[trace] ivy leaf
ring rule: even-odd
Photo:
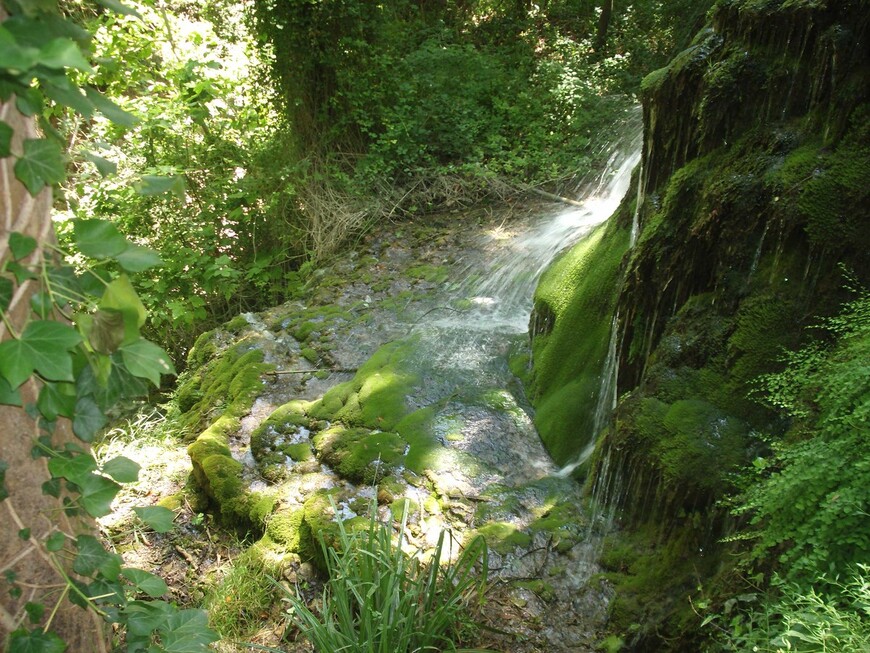
[[[105,463],[102,468],[102,472],[113,478],[120,483],[132,483],[138,480],[140,465],[126,457],[119,456]]]
[[[12,232],[9,236],[8,244],[15,259],[20,260],[30,255],[37,247],[37,241],[30,236],[25,235],[18,232]]]
[[[14,167],[15,175],[25,186],[31,195],[35,196],[48,184],[59,183],[65,179],[66,174],[64,157],[60,144],[52,140],[42,139],[26,139],[23,144],[23,154],[16,162]]]
[[[66,643],[56,634],[53,632],[44,633],[40,627],[30,631],[21,628],[11,633],[9,640],[9,646],[8,653],[64,653],[67,647]]]
[[[73,429],[74,434],[80,439],[85,442],[92,442],[96,434],[105,426],[107,419],[104,413],[92,398],[86,396],[78,399],[74,406]]]
[[[61,37],[52,40],[40,49],[38,57],[38,63],[48,68],[57,69],[71,68],[85,72],[93,72],[93,69],[84,57],[81,51],[74,41],[68,38]]]
[[[144,592],[153,598],[157,598],[168,592],[168,585],[159,577],[143,570],[132,568],[126,568],[121,571],[121,575],[128,579],[135,587],[137,591]]]
[[[61,550],[65,544],[66,538],[63,532],[55,531],[46,539],[45,543],[46,549],[50,552],[56,552]]]
[[[25,235],[18,232],[12,232],[9,236],[8,244],[15,259],[20,260],[30,255],[37,247],[37,241],[30,236]]]
[[[67,382],[46,382],[40,390],[37,407],[44,418],[50,421],[55,421],[58,416],[70,417],[74,415],[76,400],[76,393],[74,384]]]
[[[136,116],[126,111],[91,87],[85,89],[88,98],[94,105],[96,109],[112,122],[125,127],[132,127],[138,124],[139,120]]]
[[[10,31],[3,27],[0,27],[0,68],[15,71],[25,71],[33,67],[36,63],[39,51],[35,48],[20,45]]]
[[[0,404],[16,406],[22,406],[23,402],[21,396],[20,391],[11,387],[5,378],[0,377]]]
[[[119,350],[128,371],[135,376],[149,379],[156,387],[160,386],[160,374],[175,374],[174,366],[168,354],[162,348],[147,340],[141,339],[123,347]]]
[[[92,219],[77,219],[73,221],[75,243],[80,252],[92,258],[101,259],[113,257],[125,250],[130,244],[112,223],[106,220]]]
[[[124,343],[131,343],[139,339],[139,329],[144,325],[147,314],[146,310],[126,275],[122,275],[108,285],[100,301],[99,308],[103,310],[120,312],[124,316],[125,330]]]
[[[4,500],[9,497],[9,493],[5,485],[5,475],[8,468],[8,463],[0,459],[0,501]]]
[[[133,186],[140,195],[147,196],[159,195],[170,192],[181,198],[184,194],[186,186],[183,177],[178,175],[170,176],[143,175],[138,183]]]
[[[121,488],[117,483],[101,475],[90,474],[74,482],[81,490],[80,503],[89,514],[94,517],[101,517],[111,513],[111,503]]]
[[[124,251],[114,257],[126,271],[135,273],[144,271],[150,268],[162,265],[163,261],[157,252],[149,248],[136,245],[131,245]]]
[[[175,513],[170,509],[160,506],[150,506],[148,507],[134,507],[133,509],[140,519],[155,531],[159,533],[163,533],[168,532],[174,528],[174,523]]]
[[[13,131],[11,127],[6,123],[0,120],[0,158],[5,158],[11,154],[11,142]]]
[[[99,156],[91,152],[85,151],[83,153],[83,157],[95,165],[100,175],[104,177],[115,174],[118,167],[116,163],[114,162]]]
[[[121,571],[121,560],[119,556],[108,552],[96,537],[89,535],[79,535],[76,540],[77,555],[73,563],[73,570],[80,575],[89,576],[98,571],[105,577],[112,580],[117,579]]]
[[[66,455],[53,457],[48,463],[48,468],[52,476],[65,478],[74,483],[79,485],[82,480],[97,469],[97,464],[94,458],[88,454],[81,454],[73,456]]]
[[[150,635],[161,625],[165,623],[169,615],[173,612],[174,608],[164,601],[130,601],[122,612],[126,620],[128,632],[136,637],[147,637],[150,642]]]
[[[26,267],[16,262],[12,261],[13,262],[7,262],[6,267],[6,271],[12,273],[15,277],[18,284],[22,284],[27,280],[32,280],[38,278],[34,272]]]
[[[51,295],[46,292],[39,292],[32,295],[30,301],[31,308],[37,315],[40,319],[47,319],[50,315],[53,308],[53,301]]]
[[[58,104],[64,106],[69,107],[86,118],[90,118],[94,111],[93,105],[78,86],[74,84],[63,74],[56,74],[52,75],[38,75],[40,85],[46,96]]]
[[[44,105],[43,97],[39,90],[33,87],[27,87],[22,89],[16,89],[15,105],[18,110],[26,116],[33,116],[42,112]]]
[[[169,616],[164,625],[160,628],[163,647],[167,653],[201,653],[207,645],[219,639],[216,633],[208,627],[208,621],[206,613],[201,610],[190,609],[179,611]]]
[[[73,381],[71,357],[69,351],[81,341],[81,336],[70,326],[56,322],[44,320],[30,322],[18,340],[10,340],[0,344],[0,372],[13,388],[17,388],[36,370],[46,379],[56,381]]]

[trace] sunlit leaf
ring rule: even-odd
[[[136,273],[164,264],[162,260],[157,252],[149,248],[136,245],[132,245],[124,251],[114,257],[126,271]]]
[[[121,346],[125,336],[125,323],[123,314],[119,311],[98,309],[94,314],[76,316],[76,321],[81,331],[96,352],[109,355]]]
[[[161,348],[155,344],[143,338],[121,348],[120,351],[128,371],[135,376],[149,379],[156,387],[160,387],[160,374],[175,374],[174,366],[168,354]]]
[[[92,68],[83,55],[77,44],[70,39],[66,38],[57,38],[52,40],[40,49],[38,56],[38,63],[48,68],[59,69],[70,68],[86,72],[93,72]]]
[[[99,156],[91,152],[85,151],[83,153],[83,157],[95,165],[100,175],[104,177],[115,174],[118,167],[116,163],[114,162]]]
[[[51,457],[48,463],[48,468],[52,476],[65,478],[76,484],[97,469],[97,464],[95,459],[89,454],[81,454],[73,456],[69,455]]]
[[[88,118],[93,115],[94,108],[92,103],[82,92],[78,86],[73,84],[63,73],[48,75],[39,75],[40,86],[47,97],[60,105],[68,107]]]
[[[149,196],[162,194],[170,192],[178,196],[183,196],[185,191],[185,183],[184,178],[178,175],[170,176],[143,175],[140,180],[135,186],[138,193],[145,196]]]
[[[86,88],[86,95],[100,113],[113,122],[124,127],[132,127],[138,124],[139,120],[136,116],[126,111],[94,89]]]
[[[140,465],[126,457],[122,456],[118,456],[105,463],[102,468],[102,472],[110,476],[120,483],[132,483],[137,481],[140,469]]]
[[[85,510],[93,517],[103,517],[111,511],[111,503],[121,488],[121,486],[106,477],[95,474],[91,474],[75,482],[81,491],[80,501]]]
[[[5,27],[0,26],[0,69],[5,69],[13,71],[26,71],[33,67],[36,63],[39,51],[35,48],[20,45],[12,34]]]
[[[152,632],[164,623],[173,610],[172,606],[162,601],[130,601],[122,612],[126,618],[128,633],[137,637],[150,636]]]
[[[0,404],[19,406],[23,406],[22,398],[19,389],[12,389],[6,379],[0,376]]]
[[[34,196],[48,184],[60,183],[64,179],[66,174],[64,157],[60,144],[52,140],[44,139],[26,139],[23,144],[23,154],[16,162],[14,168],[16,176]]]
[[[173,529],[175,514],[172,510],[161,506],[150,506],[146,507],[133,507],[134,510],[141,520],[158,533],[164,533]]]
[[[130,245],[125,236],[118,231],[117,227],[107,220],[91,219],[78,219],[73,221],[75,242],[78,249],[87,256],[98,259],[102,259],[112,257],[124,251]]]
[[[168,585],[159,577],[143,570],[132,568],[125,568],[120,573],[131,582],[137,590],[145,593],[154,598],[160,597],[168,591]]]
[[[17,389],[35,370],[46,379],[57,381],[72,381],[72,363],[69,351],[81,341],[81,336],[70,326],[56,322],[43,320],[29,322],[19,339],[0,343],[0,372],[9,382],[12,387]]]
[[[207,645],[218,640],[217,634],[208,627],[208,619],[205,611],[189,609],[191,610],[182,610],[169,616],[161,630],[163,648],[169,653],[201,653]]]

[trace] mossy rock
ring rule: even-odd
[[[483,536],[489,548],[498,553],[504,555],[512,553],[518,548],[527,548],[531,543],[533,538],[529,534],[519,529],[513,524],[506,522],[492,522],[477,529],[477,534]]]
[[[385,475],[390,474],[395,467],[403,461],[407,443],[396,433],[374,431],[358,427],[346,427],[339,424],[318,433],[312,440],[319,459],[347,480],[359,484],[372,484]]]
[[[282,510],[270,516],[266,524],[266,534],[271,540],[284,546],[289,551],[299,552],[300,548],[300,532],[305,514],[304,509]]]

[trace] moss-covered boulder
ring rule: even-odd
[[[403,460],[407,444],[397,433],[374,431],[359,427],[348,427],[338,424],[318,433],[312,440],[319,459],[330,467],[342,477],[356,484],[374,484],[379,479],[391,473]]]

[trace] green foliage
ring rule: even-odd
[[[162,349],[141,337],[146,311],[122,271],[144,271],[161,262],[156,253],[130,242],[110,223],[91,219],[76,221],[66,250],[18,233],[9,233],[9,253],[0,266],[3,296],[0,314],[9,338],[0,345],[2,402],[21,406],[20,386],[32,378],[42,387],[35,407],[28,407],[43,431],[32,450],[34,457],[45,456],[50,477],[43,485],[43,493],[64,499],[58,510],[95,517],[106,515],[122,483],[138,479],[138,465],[120,456],[99,465],[83,446],[53,444],[53,434],[58,418],[71,418],[74,435],[89,444],[106,422],[105,413],[120,400],[142,394],[147,389],[143,377],[159,387],[161,374],[175,373],[170,359]],[[7,103],[15,93],[17,107],[27,115],[41,114],[47,138],[25,140],[17,152],[9,126],[0,122],[0,150],[15,158],[14,173],[32,195],[66,179],[66,163],[55,129],[45,119],[54,112],[90,118],[97,110],[115,122],[133,125],[133,118],[81,80],[80,74],[94,73],[82,50],[88,35],[58,14],[54,3],[6,3],[11,16],[0,27],[0,99]],[[216,639],[199,610],[184,610],[160,601],[135,599],[141,592],[155,599],[166,592],[165,582],[147,572],[122,567],[120,556],[108,552],[93,535],[53,531],[34,544],[57,571],[63,590],[46,620],[47,605],[30,601],[24,608],[33,630],[22,627],[8,634],[3,648],[12,652],[63,651],[67,646],[50,628],[56,610],[65,599],[125,628],[128,652],[155,650],[178,653],[200,652]],[[12,296],[26,281],[36,287],[30,303],[31,312],[17,331],[7,312]],[[11,569],[6,576],[13,597],[21,593]],[[31,527],[20,529],[20,538],[31,540]],[[0,477],[0,501],[10,496]],[[75,255],[78,270],[64,263]],[[157,618],[140,620],[143,611]],[[76,580],[67,574],[70,566]]]
[[[870,354],[870,294],[862,289],[858,298],[847,304],[839,316],[827,322],[827,328],[837,337],[834,345],[811,344],[786,359],[788,366],[783,373],[764,377],[762,383],[772,404],[786,409],[795,419],[787,438],[773,444],[774,454],[767,460],[756,465],[760,476],[742,498],[741,512],[748,512],[757,526],[754,552],[757,557],[775,556],[785,568],[784,576],[789,580],[807,582],[825,573],[844,574],[848,567],[870,555],[870,531],[865,512],[870,496],[870,460],[868,421],[870,417],[870,388],[864,364]]]
[[[379,523],[373,506],[368,529],[351,532],[339,521],[338,548],[330,548],[321,540],[329,578],[315,613],[296,592],[286,592],[292,607],[290,617],[320,653],[335,651],[401,653],[424,650],[456,651],[456,643],[470,624],[468,608],[481,600],[486,581],[487,551],[483,538],[476,538],[466,546],[455,561],[450,562],[445,533],[441,533],[437,544],[428,563],[423,564],[418,557],[410,557],[402,550],[407,514],[406,507],[398,534],[398,543],[394,542],[392,524]],[[475,571],[479,562],[481,572]]]

